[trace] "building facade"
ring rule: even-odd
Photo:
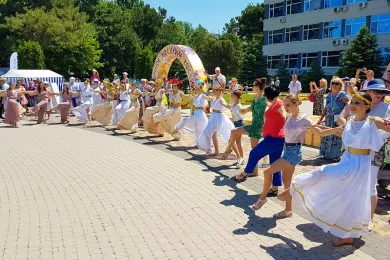
[[[385,59],[383,66],[387,65],[390,61],[390,0],[268,0],[264,0],[265,9],[264,30],[264,45],[263,49],[268,61],[268,75],[275,75],[280,61],[284,61],[291,73],[299,75],[309,68],[312,61],[316,60],[323,68],[326,75],[334,75],[338,68],[339,60],[344,50],[348,49],[350,41],[356,37],[361,27],[365,25],[377,36],[378,45]]]

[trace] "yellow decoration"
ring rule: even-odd
[[[354,94],[353,97],[355,97],[365,102],[366,104],[370,105],[373,103],[361,95],[357,94]]]

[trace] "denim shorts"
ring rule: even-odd
[[[299,164],[301,162],[302,158],[302,149],[301,145],[296,145],[298,146],[285,146],[284,153],[282,158],[284,159],[292,165],[295,166]]]
[[[237,120],[239,121],[234,121],[234,125],[236,128],[245,126],[245,124],[243,120]]]

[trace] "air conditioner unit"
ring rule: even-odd
[[[286,18],[281,18],[280,21],[280,23],[286,23]]]
[[[339,40],[333,40],[332,44],[333,42],[333,46],[337,46],[341,43],[340,42]]]
[[[359,5],[358,5],[360,9],[366,8],[368,3],[366,2],[361,2],[363,3],[359,3]]]
[[[340,6],[340,10],[343,12],[346,12],[348,10],[348,6],[343,6],[341,8]]]
[[[340,12],[340,7],[334,7],[333,11],[336,12],[334,13]]]
[[[347,45],[348,43],[348,39],[342,39],[341,42],[342,45]]]

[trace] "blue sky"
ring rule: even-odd
[[[259,3],[264,1],[262,0],[197,0],[193,1],[183,0],[144,0],[144,3],[156,8],[160,6],[168,10],[168,16],[174,16],[178,20],[190,22],[195,28],[200,24],[211,32],[218,33],[218,30],[221,34],[225,24],[232,18],[240,15],[242,10],[250,3]]]

